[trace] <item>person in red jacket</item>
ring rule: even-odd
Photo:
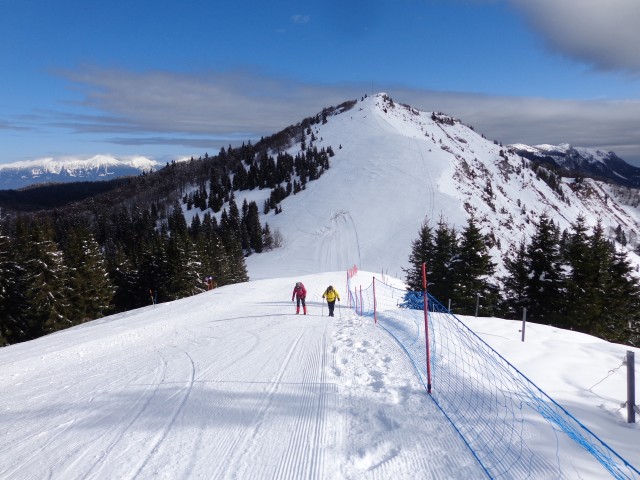
[[[297,299],[296,314],[299,314],[300,310],[300,305],[302,302],[303,310],[304,314],[307,315],[307,310],[305,300],[307,292],[304,286],[301,282],[296,282],[292,295],[292,301],[294,300],[294,296]]]

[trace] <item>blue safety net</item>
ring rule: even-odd
[[[365,288],[355,285],[354,279],[348,276],[349,304],[358,315],[369,317],[392,336],[409,356],[426,390],[430,390],[431,397],[450,421],[491,478],[520,479],[579,478],[581,469],[601,470],[603,475],[621,479],[640,479],[640,472],[531,381],[435,299],[427,294],[429,353],[430,363],[427,367],[427,345],[425,337],[424,293],[401,290],[376,279]]]

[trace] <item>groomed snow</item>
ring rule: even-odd
[[[382,329],[345,308],[345,272],[336,272],[299,277],[263,280],[219,288],[190,298],[123,313],[0,350],[0,386],[3,396],[0,419],[0,479],[151,478],[353,479],[486,478],[483,469],[425,391],[403,349]],[[519,323],[495,319],[461,317],[488,342],[630,461],[637,461],[638,426],[626,424],[620,404],[625,396],[625,371],[620,365],[626,349],[585,335],[529,324],[525,343],[520,342]],[[295,315],[291,296],[293,284],[300,279],[308,289],[309,316]],[[332,283],[343,296],[334,318],[328,317],[320,293]],[[602,478],[602,470],[590,465],[581,470],[581,478]],[[360,272],[355,280],[370,281],[372,274]],[[552,461],[558,453],[548,445]]]

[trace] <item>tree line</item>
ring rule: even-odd
[[[441,218],[435,227],[426,222],[420,228],[418,238],[414,240],[409,260],[410,267],[405,270],[408,289],[422,291],[422,262],[427,264],[428,292],[446,306],[451,305],[452,312],[471,316],[479,306],[479,315],[521,320],[525,308],[528,321],[579,331],[614,342],[635,345],[640,344],[640,284],[626,252],[609,239],[600,223],[589,229],[583,216],[579,216],[570,229],[561,231],[545,213],[538,220],[534,234],[528,241],[523,239],[510,257],[505,259],[505,274],[496,277],[496,265],[492,262],[489,250],[491,239],[481,233],[474,219],[470,218],[462,231],[458,232]]]
[[[219,286],[248,280],[245,262],[246,253],[259,243],[259,250],[271,247],[268,226],[262,227],[250,211],[257,210],[255,203],[243,215],[233,202],[228,213],[224,210],[220,223],[208,211],[201,219],[197,214],[188,226],[180,204],[176,202],[168,217],[162,221],[154,207],[147,210],[119,208],[108,215],[95,218],[95,223],[89,225],[78,218],[55,213],[49,217],[20,216],[12,222],[4,222],[0,231],[0,344],[4,345],[28,340],[113,313],[124,311],[158,302],[174,300],[202,292],[207,288],[203,279],[211,274]],[[261,237],[259,242],[250,238],[257,228]]]
[[[327,170],[332,149],[316,148],[312,125],[322,120],[318,115],[291,129],[290,142],[301,142],[298,154],[278,153],[273,157],[273,138],[221,149],[218,155],[170,163],[161,170],[119,182],[114,188],[100,188],[104,193],[57,208],[44,209],[39,197],[29,205],[41,205],[37,212],[0,209],[0,346],[24,341],[107,315],[159,302],[174,300],[202,292],[207,288],[203,278],[213,276],[218,286],[249,280],[244,257],[278,246],[281,235],[260,222],[260,207],[254,202],[236,203],[235,193],[242,190],[270,189],[269,199],[262,206],[262,213],[281,212],[280,202],[289,195],[298,193]]]

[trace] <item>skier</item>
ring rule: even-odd
[[[154,290],[152,287],[149,291],[150,295],[150,299],[153,305],[157,304],[157,290]]]
[[[217,287],[217,284],[212,276],[209,276],[205,278],[205,281],[207,285],[208,290],[212,290],[212,289]]]
[[[330,318],[334,316],[334,310],[336,299],[340,302],[340,298],[338,292],[330,285],[325,291],[322,296],[322,298],[326,298],[328,304],[329,314]]]
[[[300,303],[302,303],[304,315],[307,315],[307,310],[305,300],[307,292],[304,286],[301,282],[296,282],[292,295],[292,302],[294,301],[294,297],[297,299],[296,314],[299,314],[300,310]]]

